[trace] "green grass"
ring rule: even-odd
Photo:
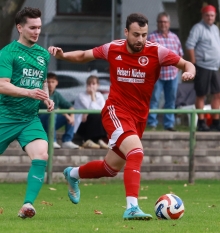
[[[113,233],[128,233],[133,232],[137,233],[154,232],[198,233],[209,232],[220,232],[220,190],[219,181],[215,180],[198,180],[195,185],[190,185],[184,186],[185,181],[142,181],[141,185],[140,196],[147,197],[147,200],[139,200],[139,204],[142,210],[155,216],[152,221],[124,221],[122,217],[124,210],[125,203],[123,181],[103,182],[105,181],[95,182],[81,183],[81,200],[79,204],[75,205],[70,202],[67,196],[67,184],[62,184],[44,185],[34,205],[37,211],[36,217],[30,219],[23,220],[17,217],[17,212],[20,208],[22,203],[26,185],[24,184],[8,184],[4,183],[0,184],[0,208],[3,207],[3,212],[0,216],[0,233],[88,233],[92,232]],[[160,195],[172,192],[181,197],[184,202],[185,208],[185,213],[181,220],[157,220],[154,213],[154,203]],[[94,214],[94,210],[102,211],[102,215]],[[46,202],[50,205],[42,204],[42,201]],[[57,189],[52,191],[50,187]]]
[[[190,132],[190,127],[185,125],[175,125],[174,128],[179,132]],[[162,125],[158,125],[155,130],[156,131],[165,131],[167,132]],[[151,128],[147,126],[145,129],[145,131],[149,131],[154,132]]]

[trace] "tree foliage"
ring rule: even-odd
[[[10,42],[12,32],[14,25],[14,19],[16,14],[20,9],[25,1],[26,0],[0,0],[0,49]]]
[[[193,25],[197,23],[201,20],[201,8],[204,6],[209,4],[214,6],[217,10],[216,24],[219,25],[219,14],[218,10],[219,8],[218,4],[218,0],[176,0],[177,4],[177,8],[179,21],[180,29],[179,36],[183,46],[184,47],[187,38],[189,34],[189,32]]]

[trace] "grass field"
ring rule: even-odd
[[[220,232],[220,188],[219,181],[215,180],[198,180],[195,185],[188,185],[183,181],[142,181],[140,193],[140,197],[148,199],[139,199],[139,205],[145,213],[150,213],[155,217],[150,221],[124,221],[122,217],[125,207],[124,189],[121,181],[103,182],[105,181],[95,182],[81,183],[81,200],[79,204],[75,205],[70,202],[67,196],[67,184],[62,184],[44,185],[34,205],[37,211],[36,217],[23,220],[17,217],[17,212],[20,208],[22,203],[25,190],[25,184],[8,184],[4,183],[0,184],[0,233],[88,233],[92,232],[113,233],[128,233],[133,232],[137,233],[154,232],[198,233],[209,232]],[[181,220],[157,220],[154,213],[154,204],[158,197],[163,194],[172,192],[181,197],[184,202],[185,208],[185,213]],[[102,214],[95,214],[94,210],[102,211]]]

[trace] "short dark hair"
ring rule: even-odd
[[[87,78],[86,83],[88,85],[90,85],[93,80],[96,80],[99,85],[99,80],[97,76],[93,75],[91,75]]]
[[[47,73],[47,79],[54,79],[58,81],[58,79],[55,73],[51,72]]]
[[[137,13],[133,13],[129,15],[128,16],[126,22],[126,27],[128,31],[129,29],[129,27],[132,23],[137,22],[140,27],[144,27],[147,23],[148,26],[148,20],[143,14]]]
[[[27,22],[27,18],[40,18],[41,16],[41,11],[37,8],[25,7],[25,8],[18,12],[17,13],[15,17],[15,23],[16,25],[21,24],[19,25],[24,24]]]
[[[161,17],[167,17],[170,22],[170,15],[168,13],[164,12],[160,12],[157,16],[157,23],[159,21]]]

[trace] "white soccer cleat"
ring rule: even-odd
[[[18,213],[18,217],[22,218],[23,219],[27,218],[31,218],[36,214],[36,210],[35,209],[32,205],[33,204],[27,203],[23,205],[21,209],[20,209]]]

